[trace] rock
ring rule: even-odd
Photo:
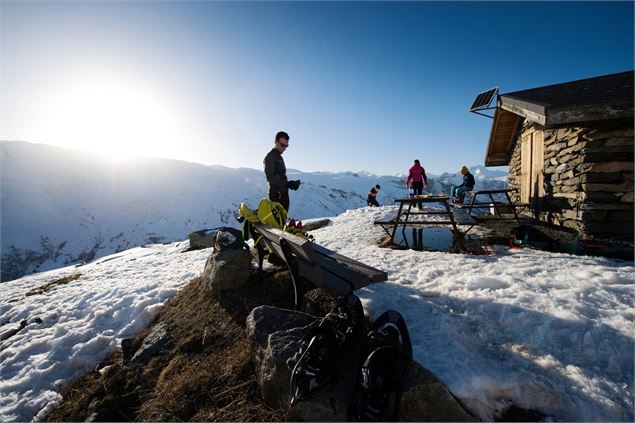
[[[135,363],[143,366],[149,362],[155,355],[161,351],[171,342],[171,338],[168,333],[166,324],[162,322],[155,326],[149,335],[146,336],[141,346],[132,357],[130,360],[131,363]]]
[[[303,229],[306,231],[310,231],[318,229],[328,225],[330,223],[330,219],[326,218],[322,218],[324,219],[312,219],[310,222],[306,223],[303,222]]]
[[[458,422],[463,421],[481,421],[475,416],[471,415],[440,381],[431,373],[420,365],[413,361],[407,370],[402,381],[402,394],[400,410],[400,418],[404,421],[433,421],[437,422],[448,421]]]
[[[269,306],[264,305],[254,308],[249,315],[246,322],[247,339],[252,346],[266,346],[270,335],[276,332],[283,331],[294,328],[300,328],[305,327],[317,321],[316,317],[302,312]]]
[[[230,289],[238,289],[243,286],[249,277],[251,265],[251,255],[249,251],[244,249],[228,249],[226,250],[213,252],[208,259],[205,266],[203,276],[203,287],[210,292],[219,293],[222,291]]]
[[[123,362],[126,363],[131,359],[135,352],[133,348],[133,338],[125,338],[121,340],[122,358]]]
[[[285,408],[289,405],[290,393],[288,388],[291,372],[288,362],[298,350],[300,340],[305,332],[304,328],[319,321],[316,317],[301,312],[282,309],[269,306],[261,306],[253,309],[247,318],[246,325],[247,338],[252,350],[252,358],[255,364],[257,378],[265,402],[273,407]]]
[[[237,229],[229,227],[221,227],[213,229],[205,229],[194,232],[189,235],[190,247],[192,249],[200,249],[213,247],[220,242],[221,246],[241,246],[243,242],[242,237],[242,233]]]
[[[311,326],[318,323],[319,319],[305,313],[265,306],[253,309],[247,320],[247,332],[255,365],[258,380],[264,400],[271,407],[288,409],[291,396],[289,385],[292,368],[295,364],[300,340]],[[401,417],[402,421],[479,421],[476,417],[472,416],[435,376],[412,360],[402,381]],[[308,421],[348,421],[348,410],[359,371],[359,351],[354,349],[347,354],[343,354],[338,379],[328,389],[312,398],[298,402],[290,410],[293,419]]]
[[[213,239],[216,231],[214,230],[205,229],[198,231],[194,232],[189,235],[190,248],[195,249],[205,248],[209,248],[213,246]]]

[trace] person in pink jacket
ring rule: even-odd
[[[428,182],[425,170],[420,164],[419,160],[415,158],[413,166],[409,170],[408,176],[406,180],[406,184],[408,189],[412,188],[414,195],[421,195],[424,188],[427,188]],[[418,207],[422,208],[422,203],[418,203]]]

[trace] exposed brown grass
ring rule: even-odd
[[[144,367],[122,363],[122,353],[117,353],[102,364],[101,370],[89,373],[66,389],[62,403],[45,419],[51,421],[83,421],[89,418],[95,421],[287,421],[287,411],[271,409],[262,402],[246,338],[245,325],[246,317],[253,308],[264,304],[287,308],[294,307],[288,272],[277,268],[251,276],[244,289],[227,293],[215,298],[203,288],[201,278],[194,280],[169,301],[151,326],[162,322],[167,325],[168,331],[174,340],[162,353],[157,355]],[[332,307],[332,300],[316,290],[306,293],[305,311],[321,316]],[[138,347],[151,329],[150,327],[132,340],[133,349]]]
[[[71,275],[59,279],[27,292],[24,296],[29,296],[42,294],[47,292],[51,290],[57,286],[67,284],[77,279],[82,275],[78,273]]]

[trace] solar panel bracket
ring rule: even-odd
[[[496,96],[500,87],[495,87],[477,94],[476,98],[473,103],[469,110],[469,111],[486,117],[493,118],[493,117],[478,111],[491,110],[496,107],[490,107],[491,102]]]

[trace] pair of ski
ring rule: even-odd
[[[351,421],[398,421],[401,378],[412,356],[412,346],[405,321],[398,311],[389,310],[379,316],[367,333],[363,308],[357,295],[349,294],[341,299],[338,305],[320,321],[319,325],[309,330],[300,343],[299,359],[293,369],[290,382],[291,404],[310,398],[323,391],[337,379],[343,354],[353,354],[354,350],[361,351],[360,366],[349,410]]]

